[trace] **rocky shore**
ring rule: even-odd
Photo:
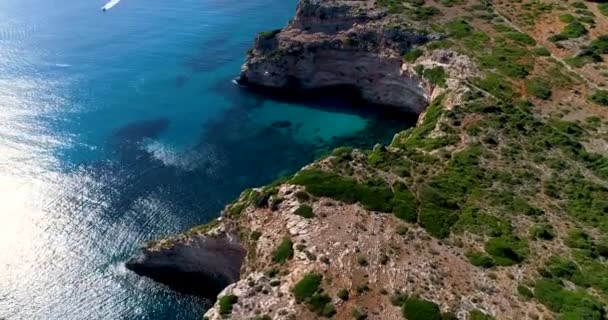
[[[512,31],[490,2],[441,1],[440,10],[421,1],[325,0],[300,0],[294,19],[284,29],[259,33],[237,80],[240,86],[306,94],[307,90],[342,90],[375,105],[400,108],[419,115],[417,127],[397,134],[389,146],[378,145],[372,150],[337,149],[329,157],[310,164],[290,178],[243,193],[223,210],[219,219],[174,237],[147,244],[138,256],[127,263],[129,269],[180,290],[217,300],[204,319],[388,319],[554,319],[559,315],[585,314],[585,319],[607,319],[599,283],[585,282],[585,289],[574,277],[579,267],[608,274],[594,243],[601,238],[596,228],[602,214],[591,199],[608,196],[604,178],[608,157],[588,150],[575,139],[596,140],[607,132],[599,120],[584,120],[590,125],[583,128],[580,113],[600,118],[603,112],[581,93],[591,92],[578,75],[560,73],[560,63],[544,48],[531,48],[538,42],[524,33]],[[551,96],[579,106],[576,123],[566,119],[564,109],[556,111]],[[587,225],[584,248],[567,239],[579,222]],[[585,172],[563,179],[563,168],[576,168]],[[560,179],[568,187],[548,189]],[[583,200],[580,189],[596,191]],[[572,214],[582,206],[596,211]],[[554,81],[554,93],[542,89]],[[566,266],[570,275],[554,274]],[[578,249],[589,250],[589,256],[579,255]],[[577,260],[568,264],[566,256]]]
[[[305,0],[298,4],[295,17],[285,29],[259,33],[253,48],[249,53],[238,80],[242,85],[291,90],[306,89],[317,89],[331,87],[347,87],[367,101],[375,104],[401,107],[420,114],[431,98],[432,88],[416,75],[402,70],[402,55],[413,47],[441,37],[439,34],[430,34],[391,26],[386,12],[378,8],[368,1],[313,1]]]

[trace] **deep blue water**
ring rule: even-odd
[[[245,92],[232,83],[257,32],[284,26],[294,12],[296,0],[211,1],[207,0],[124,0],[108,13],[99,12],[104,0],[1,0],[0,5],[0,319],[199,319],[209,303],[194,297],[177,294],[150,280],[136,276],[124,268],[124,262],[146,240],[173,234],[216,217],[223,206],[247,187],[262,185],[293,171],[338,145],[372,146],[376,142],[388,142],[396,131],[411,125],[414,118],[375,115],[338,99],[326,98],[306,102],[282,101]]]

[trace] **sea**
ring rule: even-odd
[[[304,99],[248,91],[233,82],[258,32],[284,27],[293,16],[297,0],[123,0],[106,13],[101,11],[104,0],[0,0],[0,319],[88,319],[201,319],[211,301],[180,293],[128,271],[123,264],[147,241],[171,235],[211,220],[245,188],[259,186],[291,173],[342,145],[371,148],[377,143],[389,143],[395,133],[413,125],[416,118],[356,102],[330,92]]]

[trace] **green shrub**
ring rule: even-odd
[[[232,313],[233,305],[237,303],[238,301],[238,297],[232,294],[230,294],[221,297],[218,302],[219,307],[219,311],[221,315],[228,315]]]
[[[292,183],[305,186],[307,191],[317,196],[321,196],[330,197],[348,203],[360,202],[365,207],[370,210],[382,212],[394,212],[395,215],[403,219],[412,219],[411,215],[415,210],[415,199],[408,190],[403,187],[394,192],[383,181],[369,181],[365,184],[359,183],[354,179],[346,177],[342,177],[332,173],[314,169],[302,171],[292,179]]]
[[[608,16],[608,3],[599,3],[598,6],[598,8],[603,15]]]
[[[527,92],[532,95],[540,99],[546,100],[550,98],[552,92],[550,84],[542,79],[538,78],[534,78],[532,79],[526,80],[525,84]]]
[[[247,206],[247,204],[245,203],[235,203],[237,204],[232,204],[228,210],[229,216],[232,217],[236,217],[240,215]]]
[[[403,59],[405,62],[412,63],[416,61],[419,57],[423,55],[423,51],[417,48],[415,48],[408,51],[408,52],[404,54]]]
[[[425,69],[422,74],[424,78],[428,80],[431,84],[438,86],[445,86],[446,82],[446,74],[445,69],[441,66],[437,66],[430,69]]]
[[[551,54],[549,50],[544,47],[537,47],[533,49],[532,48],[532,52],[537,55],[540,56],[550,56]]]
[[[347,289],[343,288],[344,289],[340,289],[337,293],[337,297],[342,300],[345,301],[349,300],[349,293]]]
[[[527,299],[530,299],[534,297],[534,293],[526,286],[522,285],[518,285],[517,290],[520,295]]]
[[[482,212],[478,207],[465,207],[460,212],[458,220],[454,227],[455,231],[468,231],[475,234],[486,235],[494,237],[511,234],[512,230],[511,224],[503,218],[498,218],[492,215]]]
[[[264,31],[259,33],[259,37],[264,40],[272,39],[273,38],[279,33],[280,33],[281,29],[276,29],[274,30],[268,31]]]
[[[441,320],[441,313],[438,305],[430,301],[426,300],[416,297],[410,297],[404,302],[402,309],[403,315],[409,320]]]
[[[314,293],[307,302],[309,309],[315,313],[320,316],[329,317],[333,316],[336,312],[335,309],[331,303],[331,298],[327,294],[321,293]]]
[[[569,290],[564,288],[559,280],[544,278],[536,281],[534,294],[537,300],[546,306],[552,311],[561,313],[560,319],[573,319],[602,320],[605,316],[605,312],[601,303],[594,297],[590,295],[584,290],[577,289],[575,290]]]
[[[445,171],[429,180],[427,186],[422,188],[420,192],[420,205],[418,217],[419,223],[432,235],[436,237],[441,238],[448,236],[451,229],[458,220],[458,211],[468,197],[478,191],[489,185],[489,181],[486,178],[484,171],[478,167],[479,159],[483,151],[480,146],[472,146],[465,150],[454,154],[449,162]]]
[[[542,224],[537,224],[531,227],[530,230],[530,234],[532,238],[537,239],[547,240],[551,240],[555,238],[555,232],[552,226],[548,224],[544,223]]]
[[[366,258],[362,255],[358,255],[357,257],[357,261],[358,265],[364,267],[369,265],[369,264]]]
[[[608,91],[604,90],[595,90],[588,98],[590,101],[594,103],[599,105],[608,107]]]
[[[250,237],[251,240],[256,241],[261,237],[262,234],[263,233],[257,230],[255,230],[251,232]]]
[[[585,3],[580,1],[579,1],[572,3],[572,7],[579,9],[587,9],[587,7]]]
[[[564,14],[559,16],[559,20],[565,23],[570,23],[576,21],[576,18],[570,14]]]
[[[475,309],[469,312],[469,320],[492,320],[495,318],[482,312],[479,310]]]
[[[555,42],[576,38],[580,37],[588,33],[588,32],[584,25],[577,21],[574,21],[565,26],[563,30],[560,33],[549,38],[550,41]]]
[[[530,36],[524,33],[518,32],[512,31],[514,32],[509,32],[505,33],[505,36],[510,39],[524,45],[528,45],[533,46],[531,45],[536,45],[536,41]]]
[[[492,238],[486,243],[485,248],[486,252],[493,257],[497,265],[502,266],[508,266],[523,262],[528,254],[528,244],[514,236],[504,236],[502,237]]]
[[[392,191],[386,185],[370,182],[366,184],[361,184],[351,178],[339,176],[333,173],[323,171],[316,169],[302,170],[292,179],[292,183],[305,186],[307,191],[316,196],[323,196],[328,197],[348,203],[352,203],[359,202],[369,210],[384,212],[392,212],[390,201],[393,197]]]
[[[559,278],[570,279],[579,272],[578,266],[572,261],[562,257],[558,256],[551,256],[545,264],[545,270],[546,274],[549,274],[554,277]]]
[[[419,21],[424,20],[428,20],[433,17],[439,14],[440,12],[441,11],[437,8],[432,6],[422,6],[418,7],[415,7],[412,13],[413,13],[414,20],[418,20]]]
[[[517,96],[516,92],[513,89],[510,82],[502,76],[498,74],[494,73],[487,73],[484,79],[479,79],[475,82],[479,87],[489,92],[493,95],[502,100],[506,101],[510,101]]]
[[[310,196],[307,192],[300,190],[295,193],[295,196],[299,201],[304,202],[310,200]]]
[[[473,28],[467,21],[463,20],[455,20],[457,21],[453,21],[446,24],[446,27],[450,35],[457,38],[461,38],[465,37],[470,36],[473,31],[474,31]]]
[[[564,240],[564,243],[568,246],[572,248],[590,250],[592,250],[594,247],[593,239],[589,235],[583,231],[579,229],[574,229],[569,231],[567,236]]]
[[[293,248],[293,244],[292,240],[288,237],[285,237],[281,242],[277,248],[271,253],[273,261],[277,263],[283,263],[292,258],[294,253]]]
[[[470,263],[476,266],[483,268],[490,268],[494,266],[495,264],[494,260],[488,255],[482,252],[475,251],[471,251],[466,253],[466,255]]]
[[[293,213],[304,218],[309,219],[310,219],[316,216],[315,215],[313,212],[313,208],[308,205],[300,205]]]
[[[362,311],[358,308],[353,308],[351,312],[351,315],[353,319],[358,320],[364,320],[368,319],[368,318],[367,314]]]
[[[295,285],[292,291],[297,301],[300,302],[312,297],[319,289],[321,283],[322,277],[320,274],[314,273],[308,273],[297,283]]]
[[[442,103],[443,95],[433,100],[426,110],[423,120],[422,124],[412,129],[412,130],[405,140],[405,146],[414,148],[423,147],[428,138],[425,137],[433,130],[434,130],[440,118],[443,113],[443,108]],[[392,145],[398,147],[400,145]]]
[[[489,69],[495,69],[502,74],[509,77],[520,78],[525,78],[529,73],[532,67],[530,64],[526,64],[521,60],[529,53],[526,49],[519,46],[504,44],[503,45],[492,49],[489,54],[485,54],[479,58],[482,66]]]
[[[417,214],[416,210],[417,206],[417,201],[411,192],[406,189],[399,190],[395,190],[394,196],[391,201],[392,211],[394,215],[398,218],[408,222],[415,223],[417,220]]]

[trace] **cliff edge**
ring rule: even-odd
[[[211,297],[217,294],[217,300],[205,315],[206,319],[462,319],[607,319],[608,306],[608,92],[602,70],[607,70],[608,7],[594,2],[559,1],[389,0],[301,0],[294,19],[283,29],[259,34],[238,79],[240,85],[291,92],[344,87],[375,104],[403,108],[421,114],[416,127],[396,134],[391,144],[364,151],[345,147],[289,176],[268,186],[247,190],[224,209],[219,219],[174,237],[150,243],[126,266],[178,289]]]

